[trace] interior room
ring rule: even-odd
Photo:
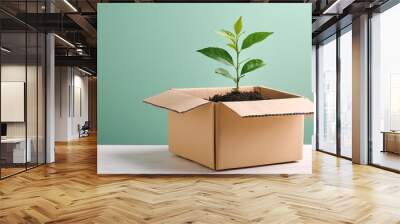
[[[32,29],[27,29],[23,26],[18,26],[14,31],[1,33],[1,40],[2,46],[1,60],[1,137],[1,179],[37,166],[45,163],[45,121],[44,116],[45,105],[44,101],[45,97],[45,76],[43,69],[45,63],[44,42],[45,35]]]
[[[372,163],[381,166],[397,170],[400,169],[400,137],[399,133],[400,127],[400,106],[398,98],[400,95],[400,68],[396,60],[399,54],[400,44],[396,41],[400,34],[394,31],[396,26],[394,22],[400,19],[400,7],[397,5],[383,13],[375,15],[372,19],[371,29],[373,30],[372,45],[372,51],[376,52],[372,58],[373,64],[372,68],[371,105],[371,121],[372,125],[371,129],[372,141]]]
[[[56,85],[55,88],[55,103],[56,107],[55,112],[56,116],[55,131],[55,141],[59,143],[76,140],[83,137],[87,137],[88,133],[83,133],[82,127],[88,125],[91,132],[96,133],[90,126],[89,115],[89,91],[93,91],[92,84],[89,88],[89,82],[96,82],[96,79],[92,75],[92,74],[78,67],[57,66],[55,70],[56,75],[55,80]]]
[[[400,4],[398,0],[234,0],[195,0],[1,0],[0,8],[0,223],[286,223],[400,223],[400,65],[397,61],[400,57]]]

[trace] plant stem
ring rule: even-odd
[[[239,83],[240,79],[239,74],[239,67],[240,65],[239,60],[239,56],[240,52],[238,48],[238,42],[239,36],[237,36],[236,39],[236,68],[235,66],[236,72],[236,86],[235,91],[239,92]]]

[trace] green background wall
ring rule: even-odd
[[[171,88],[233,86],[232,81],[214,74],[214,69],[221,65],[195,51],[208,46],[223,47],[227,49],[225,40],[214,32],[222,28],[232,30],[233,23],[239,16],[243,16],[244,29],[247,34],[257,31],[270,31],[275,32],[267,40],[250,48],[244,52],[242,58],[249,56],[263,59],[268,65],[250,74],[240,83],[244,85],[262,85],[300,94],[312,98],[311,85],[311,4],[264,4],[260,3],[246,4],[117,4],[99,4],[98,17],[98,145],[167,144],[167,112],[142,103],[143,99]],[[311,143],[312,119],[307,119],[305,131],[305,143]]]

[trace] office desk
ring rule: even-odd
[[[398,131],[384,131],[382,132],[383,136],[383,148],[382,152],[390,152],[398,154],[400,154],[400,132]]]
[[[31,145],[32,143],[30,138],[27,139],[23,138],[8,138],[4,139],[1,139],[1,147],[2,152],[1,153],[2,159],[5,159],[6,163],[20,163],[31,162],[31,156],[32,158],[31,149]],[[26,152],[25,149],[25,141],[26,139],[28,144],[27,143]]]

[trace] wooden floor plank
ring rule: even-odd
[[[56,163],[43,166],[0,181],[0,223],[212,223],[386,223],[400,223],[400,175],[368,166],[355,165],[348,161],[318,152],[313,152],[313,175],[272,175],[198,176],[194,175],[184,176],[148,176],[108,175],[100,176],[96,174],[96,138],[93,136],[65,144],[56,144]]]

